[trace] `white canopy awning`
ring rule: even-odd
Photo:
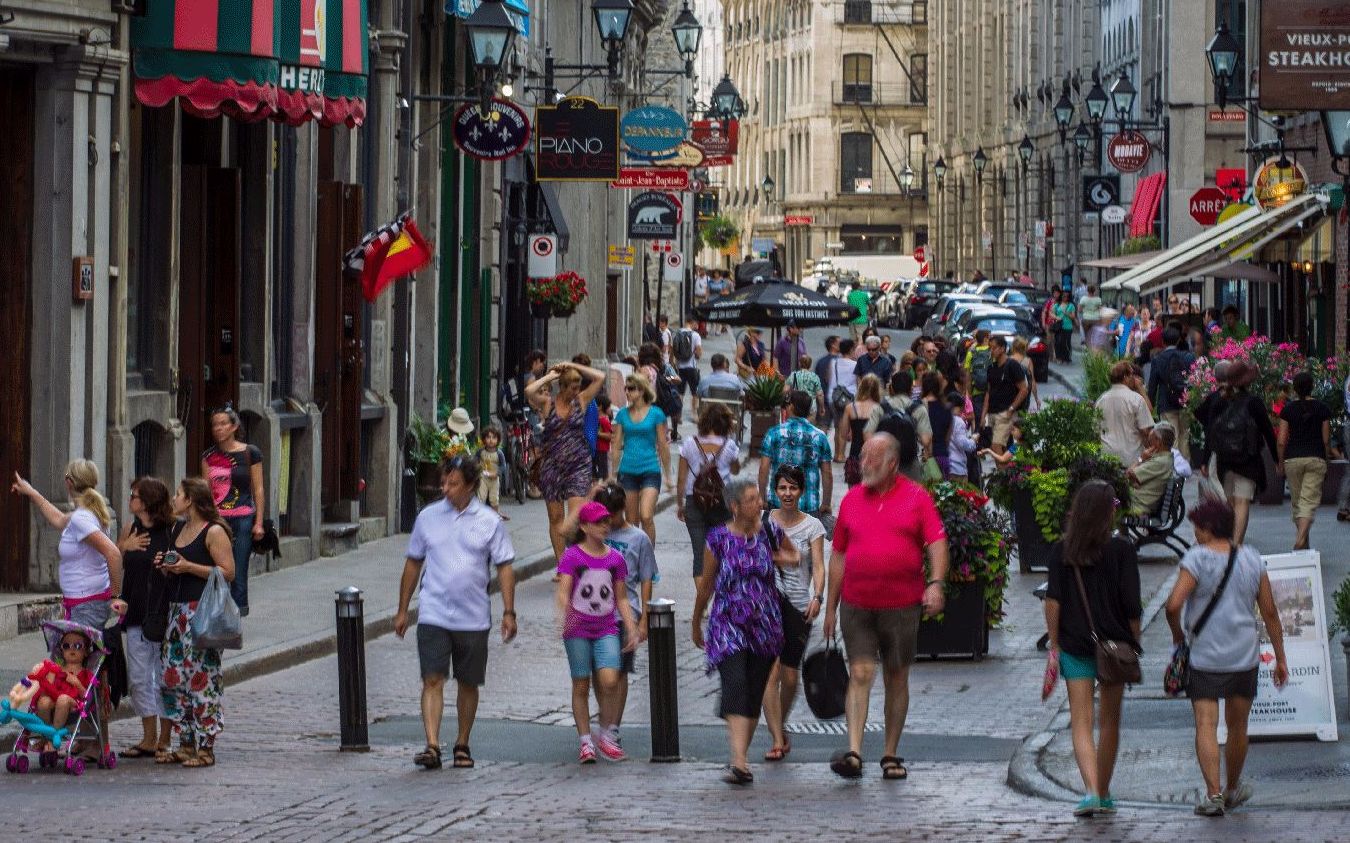
[[[1175,278],[1202,276],[1250,256],[1271,240],[1280,236],[1304,220],[1323,211],[1329,200],[1324,193],[1308,192],[1280,207],[1266,211],[1253,207],[1173,247],[1161,252],[1130,270],[1104,283],[1103,290],[1127,290],[1144,296]]]

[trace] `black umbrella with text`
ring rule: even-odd
[[[854,306],[789,282],[767,282],[753,284],[696,306],[693,310],[699,320],[723,324],[772,328],[784,327],[791,322],[802,328],[819,326],[848,324],[859,315]]]

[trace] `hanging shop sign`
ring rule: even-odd
[[[621,139],[630,152],[653,158],[673,152],[688,136],[689,128],[683,116],[673,109],[663,106],[645,105],[631,110],[623,116],[620,126]]]
[[[1107,156],[1112,166],[1121,173],[1134,173],[1144,169],[1151,156],[1151,144],[1140,132],[1132,130],[1125,130],[1111,139],[1107,147]]]
[[[494,161],[510,158],[522,150],[528,143],[530,136],[530,123],[525,112],[513,103],[502,99],[494,99],[487,114],[483,113],[477,104],[465,104],[455,114],[453,125],[453,137],[455,145],[466,154],[479,160]]]
[[[551,106],[538,106],[535,113],[535,168],[537,181],[613,181],[619,177],[620,164],[619,143],[619,112],[617,108],[601,106],[597,101],[584,97],[568,97]]]
[[[699,145],[709,157],[734,156],[738,150],[739,122],[734,120],[725,122],[716,120],[699,120],[692,123],[691,141]]]
[[[1306,173],[1298,162],[1288,158],[1278,156],[1267,159],[1257,172],[1253,182],[1254,194],[1257,204],[1264,210],[1282,206],[1306,191],[1308,183]]]
[[[1110,205],[1119,204],[1120,194],[1120,179],[1118,175],[1109,174],[1107,175],[1083,175],[1082,180],[1082,207],[1085,212],[1099,212]]]
[[[690,188],[689,172],[680,169],[622,168],[618,179],[609,183],[610,187],[616,189],[638,189],[672,191],[682,191]]]
[[[680,143],[672,153],[660,157],[640,160],[649,160],[653,166],[660,168],[689,170],[703,165],[705,158],[704,151],[692,142],[687,141]]]
[[[1259,655],[1257,696],[1253,702],[1248,723],[1248,734],[1255,736],[1314,736],[1321,741],[1337,741],[1338,735],[1319,551],[1309,550],[1263,557],[1273,596],[1283,628],[1283,641],[1290,678],[1284,688],[1276,688],[1273,681],[1274,651],[1263,624],[1259,624]],[[1226,740],[1221,714],[1219,740]]]
[[[1245,168],[1216,168],[1215,175],[1215,184],[1228,195],[1231,202],[1241,202],[1247,187],[1247,174]]]
[[[1343,4],[1317,0],[1280,0],[1277,14],[1268,3],[1265,10],[1272,13],[1260,15],[1259,107],[1268,111],[1322,111],[1350,109],[1350,13]]]
[[[628,239],[673,240],[677,237],[677,228],[682,216],[682,206],[678,199],[672,194],[654,191],[646,191],[633,198],[628,207]]]
[[[663,270],[662,281],[670,283],[677,283],[683,280],[684,268],[682,252],[673,250],[664,254],[663,259]]]
[[[1123,223],[1126,219],[1128,214],[1125,208],[1119,205],[1110,205],[1103,209],[1101,213],[1101,221],[1105,224],[1113,225]]]

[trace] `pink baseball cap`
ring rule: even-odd
[[[579,513],[579,521],[583,524],[589,524],[598,523],[606,521],[610,518],[610,511],[602,504],[595,501],[590,501],[583,505]]]

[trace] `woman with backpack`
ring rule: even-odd
[[[676,515],[687,527],[693,554],[692,572],[695,580],[701,577],[708,531],[725,523],[731,517],[722,496],[725,486],[740,469],[738,443],[729,436],[733,421],[730,411],[725,405],[708,403],[703,406],[696,436],[686,438],[680,447],[677,480]]]
[[[1251,502],[1266,487],[1266,471],[1260,448],[1264,444],[1274,461],[1278,453],[1276,440],[1269,414],[1262,400],[1247,390],[1258,374],[1255,367],[1244,361],[1229,361],[1228,367],[1216,366],[1215,374],[1222,387],[1205,399],[1194,415],[1204,430],[1204,441],[1193,461],[1202,477],[1208,478],[1211,453],[1217,457],[1218,478],[1235,516],[1234,541],[1240,544],[1244,541]]]

